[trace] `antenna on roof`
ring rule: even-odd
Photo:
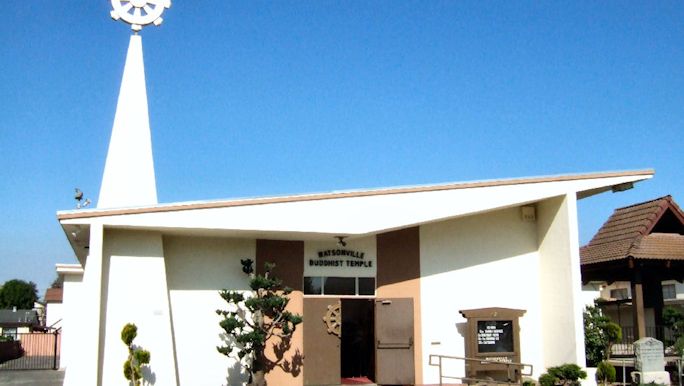
[[[87,198],[83,201],[83,193],[79,188],[75,188],[75,193],[74,198],[77,202],[76,208],[79,209],[87,207],[91,202],[91,200]]]

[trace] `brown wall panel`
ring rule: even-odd
[[[265,261],[275,263],[274,275],[283,280],[283,284],[294,289],[290,296],[289,311],[303,315],[304,311],[302,285],[303,279],[304,245],[303,241],[261,240],[257,240],[256,249],[256,268],[258,273],[263,273]],[[267,374],[266,378],[269,384],[285,386],[299,386],[303,384],[303,367],[301,363],[304,352],[303,323],[297,329],[291,340],[291,348],[284,356],[284,360],[291,364],[287,372],[283,368],[277,367]],[[269,350],[266,355],[274,359],[273,353]],[[268,343],[277,344],[276,339],[272,339]]]
[[[304,298],[304,311],[305,315],[304,326],[304,348],[305,356],[304,361],[305,365],[304,380],[304,385],[328,385],[340,383],[340,338],[336,335],[329,333],[323,318],[328,310],[328,306],[339,303],[339,299],[333,298],[317,298]]]
[[[420,258],[419,227],[414,227],[377,235],[377,263],[378,267],[377,278],[377,286],[380,287],[386,285],[398,283],[418,278],[420,277]]]
[[[419,383],[422,379],[422,351],[420,287],[420,239],[418,226],[377,235],[377,298],[413,298],[414,338],[415,345],[414,352],[415,374],[415,382]]]
[[[276,264],[274,274],[279,278],[283,280],[284,285],[291,287],[295,290],[303,291],[304,253],[304,241],[268,240],[258,239],[256,246],[256,268],[258,273],[263,273],[264,265],[265,262],[271,262]]]

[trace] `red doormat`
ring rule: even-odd
[[[365,376],[361,377],[342,378],[340,382],[344,385],[356,385],[369,384],[373,384],[374,382],[370,380],[370,379]]]

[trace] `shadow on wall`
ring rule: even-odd
[[[465,339],[467,335],[467,322],[463,322],[459,323],[455,323],[455,326],[458,333],[463,339]]]
[[[281,369],[286,373],[290,374],[294,377],[298,377],[302,370],[304,357],[298,348],[290,358],[285,358],[285,354],[291,349],[291,344],[290,339],[284,339],[277,343],[272,344],[272,351],[276,357],[269,357],[267,354],[266,373],[270,372],[277,367]],[[226,380],[226,386],[242,386],[249,379],[249,375],[239,361],[235,357],[236,361],[228,369],[228,374]],[[224,346],[233,346],[237,343],[234,337],[223,333],[219,335],[219,339],[223,342]]]
[[[519,207],[515,207],[496,211],[468,216],[421,226],[420,238],[421,246],[421,262],[425,261],[428,264],[421,264],[422,276],[434,275],[463,269],[494,262],[535,252],[538,250],[537,235],[537,224],[533,222],[526,222],[522,220]]]
[[[228,368],[228,374],[227,374],[225,386],[242,386],[248,381],[249,375],[244,369],[239,362],[235,362],[233,365]]]
[[[213,290],[218,291],[224,289],[235,290],[248,289],[248,278],[240,271],[240,259],[250,258],[254,259],[256,252],[256,240],[206,237],[178,237],[164,236],[164,251],[166,262],[168,289],[189,291],[198,290]]]
[[[156,382],[156,374],[151,370],[150,366],[146,366],[141,369],[143,378],[148,384],[154,385]]]
[[[268,358],[267,365],[268,372],[278,367],[286,373],[290,374],[294,377],[298,377],[301,372],[303,364],[303,356],[300,350],[296,349],[294,354],[289,359],[285,358],[285,354],[292,348],[291,339],[281,339],[279,343],[274,343],[272,347],[275,357],[274,359]]]

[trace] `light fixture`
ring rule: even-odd
[[[611,188],[613,193],[615,193],[625,191],[633,188],[633,183],[631,182],[625,182],[627,183],[617,184],[612,186]]]

